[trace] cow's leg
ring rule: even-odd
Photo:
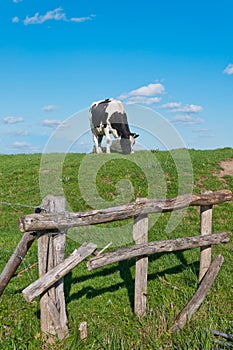
[[[101,143],[103,138],[103,135],[99,135],[98,138],[98,153],[102,153]]]
[[[93,140],[95,145],[96,153],[102,153],[101,144],[103,136],[101,135],[99,136],[98,134],[98,136],[94,134],[93,135]]]
[[[118,138],[119,136],[116,129],[112,129],[111,131],[113,136],[115,137],[113,138]]]
[[[104,133],[105,131],[106,141],[106,153],[109,153],[107,154],[111,153],[110,148],[110,144],[111,140],[108,126],[106,129],[105,127]]]

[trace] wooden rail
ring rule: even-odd
[[[90,225],[126,219],[145,214],[164,212],[169,212],[191,206],[209,206],[232,200],[232,193],[228,190],[221,190],[212,193],[194,194],[187,194],[167,199],[156,199],[138,198],[135,202],[120,206],[105,209],[74,213],[70,212],[58,213],[33,214],[24,216],[19,219],[19,228],[21,232],[36,231],[46,231],[67,229],[73,227]]]
[[[36,297],[42,294],[46,291],[57,282],[59,281],[69,272],[82,261],[90,255],[96,250],[97,246],[92,243],[86,244],[85,242],[82,246],[77,249],[67,258],[64,261],[57,265],[47,272],[36,281],[23,290],[22,294],[27,301],[30,302]]]
[[[223,232],[210,235],[188,237],[184,238],[178,238],[174,239],[157,241],[153,242],[138,244],[124,248],[120,248],[120,249],[96,256],[90,259],[87,264],[89,270],[95,269],[106,265],[125,260],[141,256],[151,255],[152,254],[164,252],[170,252],[186,250],[195,248],[200,247],[206,247],[212,245],[220,244],[229,242],[230,239],[228,234]]]

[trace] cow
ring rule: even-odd
[[[120,143],[123,154],[128,154],[133,153],[132,147],[134,144],[136,139],[139,135],[135,133],[131,133],[128,125],[126,113],[122,104],[121,101],[111,98],[100,101],[95,102],[91,105],[90,110],[90,125],[93,135],[93,139],[95,146],[96,153],[102,153],[101,144],[104,135],[105,136],[107,145],[106,149],[106,153],[110,153],[110,133],[116,138],[120,137]]]

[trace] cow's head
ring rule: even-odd
[[[129,138],[123,138],[122,136],[120,142],[123,154],[128,154],[133,153],[133,149],[132,148],[135,143],[135,140],[139,135],[135,133],[130,133]]]

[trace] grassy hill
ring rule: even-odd
[[[178,314],[196,291],[198,282],[199,249],[182,252],[155,255],[149,257],[147,315],[140,320],[133,314],[135,260],[130,260],[111,265],[94,271],[87,271],[85,261],[65,277],[67,310],[71,337],[63,341],[57,341],[51,349],[187,349],[212,349],[217,347],[210,329],[215,329],[233,334],[233,306],[232,297],[233,275],[233,243],[231,234],[231,240],[227,245],[213,246],[213,256],[220,253],[224,256],[225,261],[212,288],[204,302],[183,331],[172,334],[169,330]],[[39,206],[45,193],[65,195],[69,209],[73,211],[84,211],[93,208],[109,207],[132,201],[139,197],[172,197],[179,194],[192,192],[199,193],[203,190],[233,189],[233,178],[227,175],[222,178],[216,175],[220,172],[220,162],[233,157],[233,149],[227,148],[210,151],[180,150],[170,152],[137,152],[130,156],[73,154],[61,155],[0,155],[0,270],[1,272],[22,236],[18,229],[17,221],[19,217],[33,212],[33,206]],[[39,299],[29,304],[22,297],[22,290],[38,277],[37,267],[11,280],[0,300],[0,348],[5,350],[9,349],[45,349],[39,323]],[[132,220],[123,221],[96,227],[69,230],[67,236],[67,256],[84,241],[94,241],[100,248],[112,239],[113,243],[112,249],[132,243],[131,230]],[[150,216],[149,241],[199,235],[199,213],[196,207],[191,207],[180,216],[168,213]],[[213,232],[232,232],[233,224],[233,201],[213,207]],[[34,242],[18,271],[37,262],[37,246]],[[83,320],[88,322],[88,339],[84,342],[80,342],[78,327]]]

